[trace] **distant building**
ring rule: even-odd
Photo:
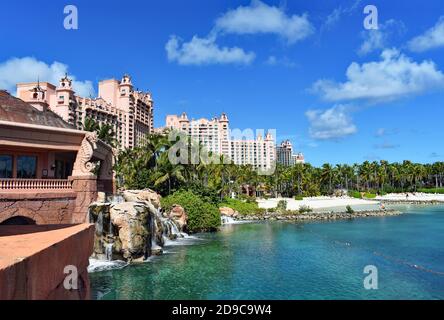
[[[288,140],[281,142],[281,144],[280,145],[276,147],[276,153],[277,163],[278,163],[285,166],[292,166],[299,163],[305,163],[304,155],[302,153],[294,154],[293,147],[290,141]]]
[[[44,110],[48,108],[77,129],[82,130],[86,118],[90,118],[101,124],[110,124],[114,130],[121,149],[134,147],[141,144],[146,134],[153,132],[153,101],[150,94],[134,90],[130,76],[124,75],[121,81],[113,79],[101,81],[98,86],[98,98],[89,98],[77,96],[72,86],[72,80],[66,76],[60,80],[58,87],[48,82],[22,83],[17,84],[17,96],[40,110]]]
[[[245,139],[233,139],[230,134],[229,123],[227,115],[223,113],[219,118],[214,118],[210,120],[203,118],[196,120],[189,120],[186,112],[181,115],[168,115],[166,118],[166,129],[175,129],[187,133],[187,135],[199,142],[211,152],[223,155],[232,160],[234,164],[241,165],[252,165],[254,168],[267,170],[274,167],[275,161],[275,142],[271,134],[266,134],[265,139],[261,136]]]

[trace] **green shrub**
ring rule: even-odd
[[[257,213],[259,208],[257,202],[252,202],[244,201],[236,199],[229,198],[225,198],[222,202],[219,203],[219,207],[228,207],[234,210],[243,215],[255,214]]]
[[[376,194],[372,193],[366,193],[365,192],[364,197],[368,199],[372,199],[376,198]]]
[[[309,213],[313,211],[309,206],[303,205],[304,206],[300,206],[298,212],[301,214],[305,213]]]
[[[418,192],[424,193],[428,193],[435,194],[435,193],[440,194],[444,194],[444,188],[422,188],[418,189]]]
[[[277,211],[282,212],[287,210],[287,201],[285,200],[280,200],[277,205],[276,209]]]
[[[352,191],[348,191],[348,195],[353,198],[361,199],[362,197],[361,193],[358,191],[350,190]]]
[[[354,212],[354,211],[350,205],[347,205],[346,208],[346,212],[349,214],[353,214]]]
[[[293,198],[298,201],[302,201],[303,200],[303,196],[301,195],[297,195]]]
[[[214,231],[221,225],[220,214],[218,207],[209,202],[205,202],[201,197],[189,191],[179,191],[169,196],[161,199],[161,205],[164,210],[169,211],[175,205],[179,205],[184,208],[188,216],[187,230],[192,233],[210,231]]]

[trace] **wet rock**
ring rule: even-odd
[[[121,254],[125,260],[131,260],[151,255],[150,254],[151,246],[151,233],[150,226],[152,215],[150,208],[148,205],[135,202],[126,202],[113,205],[110,209],[110,215],[112,220],[112,224],[117,228],[117,233],[121,243]]]
[[[173,220],[177,225],[180,231],[181,231],[185,230],[187,225],[188,217],[184,208],[178,205],[174,205],[171,210],[169,214],[169,218]]]
[[[220,214],[224,216],[230,217],[234,217],[235,216],[238,214],[236,211],[231,208],[227,207],[221,207],[220,209],[219,207]]]
[[[132,202],[145,201],[150,203],[157,209],[159,209],[161,205],[160,198],[161,200],[161,196],[152,190],[148,189],[144,189],[146,190],[127,190],[123,192],[123,196],[126,202]]]

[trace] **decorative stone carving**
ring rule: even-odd
[[[91,161],[94,153],[94,151],[97,147],[97,143],[98,139],[96,132],[87,132],[79,150],[76,160],[74,164],[73,172],[73,176],[88,176],[95,175],[91,172],[97,167],[95,163]]]

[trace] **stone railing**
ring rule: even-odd
[[[55,191],[60,190],[72,190],[72,186],[70,181],[66,179],[0,179],[0,191],[31,190],[51,190]]]

